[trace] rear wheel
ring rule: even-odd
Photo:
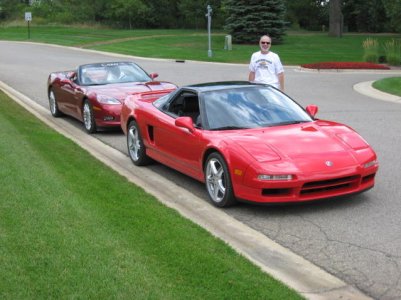
[[[152,161],[146,154],[146,149],[144,145],[138,125],[135,121],[131,121],[128,126],[127,135],[127,140],[128,152],[131,159],[134,164],[138,166],[143,166],[148,164]]]
[[[220,207],[226,207],[234,205],[236,202],[233,191],[232,184],[229,172],[226,163],[224,159],[219,153],[216,152],[209,155],[206,162],[205,171],[205,183],[209,198],[214,205]]]
[[[87,100],[85,100],[83,106],[83,118],[85,129],[86,129],[88,133],[94,133],[97,131],[96,126],[93,110],[91,103]]]
[[[58,117],[62,116],[62,114],[60,110],[58,109],[58,105],[53,89],[50,89],[49,92],[48,97],[49,101],[49,105],[50,111],[53,117]]]

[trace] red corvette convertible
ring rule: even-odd
[[[317,106],[311,105],[305,109],[280,91],[268,85],[259,85],[246,82],[222,82],[187,86],[179,89],[154,101],[137,95],[128,96],[123,106],[121,116],[121,126],[126,135],[129,155],[134,164],[140,166],[145,165],[153,159],[205,183],[209,197],[213,204],[220,207],[232,205],[238,200],[266,203],[301,202],[362,192],[373,187],[378,165],[376,154],[364,139],[348,126],[334,122],[316,119]]]
[[[51,114],[55,117],[59,117],[63,114],[69,115],[83,122],[86,130],[90,133],[95,133],[99,127],[120,127],[120,116],[122,104],[126,96],[130,94],[156,91],[157,96],[166,94],[177,88],[173,83],[153,81],[158,75],[155,73],[148,75],[146,72],[133,62],[109,62],[107,63],[98,63],[82,65],[78,67],[76,71],[67,71],[51,73],[48,78],[48,95]]]

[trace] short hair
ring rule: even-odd
[[[271,41],[271,38],[269,34],[265,34],[261,36],[260,39],[260,40],[264,37],[268,37]]]

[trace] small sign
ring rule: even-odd
[[[32,21],[32,13],[30,12],[25,12],[25,21],[29,21],[28,22]]]

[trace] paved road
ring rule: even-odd
[[[377,179],[376,187],[368,192],[357,196],[311,204],[273,207],[265,207],[242,204],[224,211],[228,214],[262,233],[329,272],[361,290],[376,299],[401,299],[401,211],[400,206],[401,192],[399,181],[401,177],[401,161],[398,157],[401,146],[401,105],[377,100],[359,94],[353,91],[353,85],[359,82],[394,76],[393,74],[366,72],[341,73],[333,72],[327,73],[301,72],[289,66],[286,70],[286,92],[304,105],[311,103],[319,105],[320,110],[319,117],[345,122],[362,134],[378,153],[381,167]],[[116,60],[110,55],[64,48],[32,44],[0,42],[0,80],[13,87],[45,107],[48,106],[45,88],[45,84],[48,73],[52,71],[70,69],[81,63]],[[162,79],[173,81],[179,85],[205,81],[246,79],[247,66],[243,65],[227,65],[190,62],[178,63],[173,61],[134,59],[149,72],[157,71]],[[202,185],[159,165],[153,165],[152,169],[191,191],[202,198],[207,199]],[[96,135],[99,139],[125,153],[125,142],[121,132],[106,132]],[[70,121],[78,127],[82,126],[78,122]],[[126,60],[121,57],[117,60]]]

